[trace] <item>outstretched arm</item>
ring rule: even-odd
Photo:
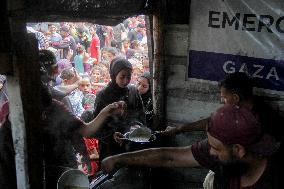
[[[191,145],[186,147],[173,147],[155,148],[126,153],[116,155],[105,158],[102,162],[102,167],[105,172],[110,172],[117,168],[125,166],[135,166],[158,167],[195,167],[200,166],[198,162],[195,159],[193,155],[191,149]]]
[[[126,104],[124,101],[118,101],[120,102],[115,102],[111,104],[110,104],[101,110],[99,114],[90,122],[89,123],[85,123],[86,125],[86,126],[81,128],[80,131],[81,135],[84,136],[91,136],[98,131],[101,126],[107,117],[114,114],[121,114],[124,112]]]
[[[185,132],[200,131],[205,131],[208,123],[209,118],[204,118],[206,119],[199,120],[195,122],[182,124],[183,125],[172,126],[168,126],[165,131],[162,132],[162,134],[169,135],[173,135]]]

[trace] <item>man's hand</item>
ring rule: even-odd
[[[172,136],[176,134],[177,132],[177,128],[176,127],[168,126],[165,130],[161,132],[161,134],[168,135],[168,136]]]
[[[124,112],[127,106],[125,102],[123,101],[118,101],[120,102],[115,102],[111,104],[110,104],[101,110],[101,114],[102,113],[108,116],[115,114],[120,114],[121,116]]]

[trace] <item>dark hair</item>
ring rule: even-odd
[[[127,39],[122,40],[123,43],[126,42],[130,44],[130,40],[126,38]]]
[[[76,50],[77,54],[80,54],[84,52],[85,51],[85,47],[81,45],[77,47]]]
[[[238,95],[240,99],[241,100],[245,100],[251,98],[253,95],[253,88],[254,84],[251,78],[246,73],[242,72],[236,72],[226,76],[225,79],[219,82],[219,86],[220,88],[222,87]]]
[[[116,40],[112,39],[114,40],[111,40],[111,47],[115,47],[117,49],[121,49],[121,43]]]
[[[140,22],[137,26],[137,28],[145,28],[145,26],[141,23]]]
[[[82,34],[84,32],[83,28],[77,28],[77,32]]]
[[[131,59],[133,56],[134,58],[135,50],[133,49],[128,49],[126,53],[126,57],[127,59]]]
[[[106,49],[106,51],[114,55],[115,57],[118,53],[118,50],[114,47],[110,47]]]
[[[73,66],[72,68],[67,68],[63,70],[62,71],[60,75],[60,78],[64,80],[69,80],[76,76]]]
[[[70,32],[68,27],[67,26],[63,26],[59,29],[62,31],[69,33]]]
[[[94,110],[92,109],[87,109],[89,110],[85,110],[81,115],[81,120],[82,120],[87,123],[91,122],[94,118],[93,114]]]
[[[53,52],[52,52],[48,50],[40,50],[39,53],[38,62],[39,60],[40,68],[41,80],[45,83],[51,80],[50,76],[51,76],[53,71],[53,67],[57,66],[56,62],[56,58]]]
[[[52,88],[51,87],[44,83],[42,83],[42,85],[40,87],[40,93],[41,103],[40,107],[42,110],[46,108],[47,107],[49,107],[52,103],[52,90],[51,92]]]
[[[39,62],[43,64],[43,66],[45,66],[47,68],[52,66],[56,64],[56,58],[53,52],[49,50],[47,50],[43,49],[39,51]]]
[[[129,23],[131,22],[127,19],[123,21],[123,24],[125,28],[129,28]]]

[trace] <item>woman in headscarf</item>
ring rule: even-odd
[[[146,71],[138,78],[137,83],[137,87],[138,91],[141,96],[143,103],[144,108],[146,117],[146,123],[148,127],[152,129],[153,119],[154,113],[153,109],[153,105],[151,89],[151,77],[150,72]]]
[[[118,56],[117,58],[113,59],[110,65],[110,74],[111,80],[106,87],[97,93],[96,101],[94,107],[94,116],[96,116],[104,107],[113,102],[118,101],[125,101],[127,105],[127,109],[123,115],[109,117],[101,128],[102,128],[100,133],[96,135],[99,139],[100,143],[100,160],[111,155],[117,154],[125,151],[125,148],[120,146],[114,139],[113,136],[115,132],[125,133],[129,131],[131,126],[138,122],[144,125],[145,123],[145,116],[142,101],[140,96],[135,86],[129,85],[131,78],[132,71],[132,67],[131,63],[127,60]]]

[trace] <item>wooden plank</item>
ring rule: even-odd
[[[16,171],[17,181],[17,188],[20,189],[26,189],[30,186],[28,185],[27,156],[27,150],[26,139],[25,124],[23,112],[22,102],[20,94],[20,89],[19,80],[18,76],[8,76],[7,81],[7,92],[9,97],[10,111],[9,118],[11,122],[11,126],[14,146],[15,154],[15,164],[17,172]]]
[[[0,52],[0,74],[2,74],[7,75],[12,74],[13,71],[12,58],[11,54],[10,54],[6,52]]]
[[[165,101],[164,95],[165,97],[164,88],[165,84],[164,73],[164,53],[163,46],[164,48],[163,37],[163,23],[162,8],[163,2],[159,0],[159,4],[157,7],[157,11],[156,9],[155,14],[153,17],[153,37],[154,45],[153,49],[154,55],[153,70],[153,106],[156,117],[154,124],[159,130],[164,129],[165,123],[165,104],[164,99]]]
[[[40,85],[39,66],[37,61],[38,51],[37,46],[37,42],[33,36],[33,39],[29,38],[26,32],[26,24],[24,19],[23,21],[24,16],[23,15],[19,17],[11,18],[10,22],[13,42],[13,46],[15,50],[15,61],[14,68],[18,71],[20,88],[20,93],[22,101],[23,108],[24,122],[25,120],[24,128],[26,131],[27,157],[23,157],[25,162],[28,166],[26,174],[28,175],[28,185],[30,189],[34,189],[43,188],[43,160],[42,139],[41,135],[42,131],[41,122],[41,118]]]

